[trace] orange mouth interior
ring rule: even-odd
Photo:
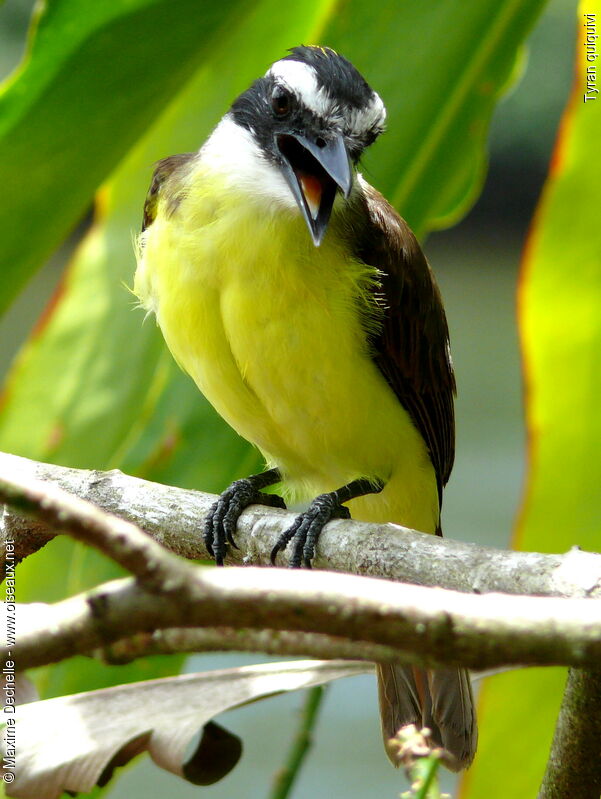
[[[323,191],[323,186],[321,180],[317,177],[313,175],[305,173],[298,173],[299,181],[308,207],[312,217],[316,219],[318,215]]]

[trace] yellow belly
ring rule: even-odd
[[[160,213],[146,233],[134,288],[145,306],[154,310],[170,350],[215,408],[233,428],[262,451],[269,463],[281,467],[290,491],[301,497],[332,490],[358,477],[381,478],[387,485],[383,492],[349,502],[353,517],[373,521],[394,521],[432,533],[438,523],[438,501],[435,476],[424,442],[370,357],[357,301],[374,271],[346,257],[336,243],[335,220],[320,248],[314,248],[300,216],[274,209],[272,215],[260,204],[235,198],[226,191],[204,193],[201,180],[170,217]]]

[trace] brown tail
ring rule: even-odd
[[[458,771],[469,766],[475,754],[477,742],[477,726],[470,680],[467,670],[459,668],[429,671],[417,667],[380,664],[376,664],[382,732],[387,753],[393,765],[398,766],[400,762],[394,757],[395,751],[388,743],[402,727],[413,723],[418,729],[425,727],[431,729],[431,740],[446,751],[442,761],[453,771]]]

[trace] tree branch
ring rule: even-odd
[[[168,628],[147,633],[138,633],[108,645],[92,654],[110,665],[123,665],[143,656],[223,651],[261,652],[269,655],[311,657],[323,660],[339,659],[364,661],[369,663],[395,661],[402,657],[404,653],[393,647],[357,641],[349,641],[332,635],[280,630],[220,627],[202,628]]]
[[[374,580],[358,580],[346,574],[250,569],[219,570],[195,567],[171,554],[129,522],[106,513],[82,499],[68,495],[61,489],[21,474],[9,480],[0,477],[0,497],[22,511],[98,548],[136,575],[137,581],[117,581],[45,609],[19,636],[18,655],[21,668],[47,663],[77,653],[84,653],[138,633],[175,627],[213,627],[216,618],[223,627],[278,630],[329,636],[348,642],[359,642],[396,649],[400,658],[432,665],[457,663],[477,668],[516,664],[566,664],[576,666],[596,665],[601,655],[601,604],[588,600],[482,595],[475,604],[470,595]],[[416,540],[433,538],[413,533]]]
[[[191,570],[190,564],[172,554],[146,534],[134,524],[100,509],[95,505],[67,492],[54,483],[48,483],[32,477],[17,476],[8,478],[0,474],[0,500],[36,522],[43,522],[55,532],[65,532],[76,539],[94,547],[134,575],[147,590],[166,592],[170,590],[180,590]],[[10,532],[8,526],[5,522],[5,531]]]
[[[401,660],[433,666],[458,664],[478,669],[509,665],[551,665],[596,666],[601,660],[601,603],[590,600],[511,596],[494,594],[481,595],[476,602],[467,594],[335,573],[279,569],[190,567],[190,574],[182,591],[164,596],[146,591],[130,579],[118,580],[32,613],[28,624],[20,623],[19,641],[11,653],[22,669],[42,665],[76,654],[86,653],[137,633],[173,627],[213,627],[215,620],[230,628],[286,630],[334,636],[348,642],[360,641],[395,648]]]
[[[319,540],[314,565],[319,568],[383,577],[399,581],[477,593],[496,591],[504,593],[575,597],[601,597],[601,555],[573,549],[563,556],[498,550],[427,535],[392,524],[375,525],[348,520],[335,520],[326,526]],[[208,558],[201,532],[206,515],[216,497],[198,492],[164,486],[124,475],[120,471],[102,472],[84,471],[48,465],[11,455],[0,454],[0,476],[25,485],[33,478],[53,483],[82,498],[90,500],[103,509],[142,527],[155,541],[184,558]],[[244,512],[239,522],[236,539],[239,549],[228,551],[228,562],[266,565],[275,540],[290,524],[291,512],[254,506]],[[25,522],[20,515],[7,510],[3,520],[3,537],[13,541],[16,562],[36,551],[56,534],[38,522]]]
[[[588,670],[570,669],[549,758],[538,799],[598,799],[601,794],[601,669]]]
[[[165,547],[188,558],[206,556],[199,531],[214,497],[149,483],[114,472],[102,474],[48,466],[12,456],[0,456],[0,500],[35,520],[25,525],[21,517],[5,509],[1,525],[8,559],[27,557],[60,530],[95,547],[136,575],[52,605],[38,606],[20,627],[18,644],[1,652],[25,669],[102,648],[125,659],[150,644],[166,649],[195,643],[222,648],[249,648],[326,657],[363,657],[381,662],[405,662],[433,666],[461,665],[479,669],[511,665],[568,665],[572,667],[540,799],[597,796],[601,777],[597,743],[601,734],[601,604],[584,597],[601,597],[601,556],[574,550],[563,556],[505,552],[447,541],[392,525],[368,525],[350,521],[333,521],[321,536],[316,563],[330,568],[476,592],[502,589],[506,594],[484,593],[476,602],[471,594],[328,572],[196,567],[170,554]],[[290,513],[253,507],[244,513],[237,530],[241,552],[230,553],[244,562],[266,563],[274,540],[290,522]],[[125,519],[107,514],[81,497],[143,524],[150,536]],[[66,495],[60,485],[76,491],[79,497]],[[549,596],[510,596],[524,592]]]

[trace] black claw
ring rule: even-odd
[[[294,522],[278,539],[271,553],[271,564],[275,565],[276,556],[293,540],[293,547],[289,561],[289,567],[298,568],[303,565],[307,568],[311,568],[311,562],[315,555],[315,547],[319,536],[324,526],[333,518],[350,518],[350,511],[344,506],[339,504],[337,497],[332,494],[324,494],[315,498],[307,510],[296,518]]]
[[[234,539],[234,535],[237,521],[241,512],[238,502],[230,504],[224,516],[222,523],[222,527],[227,543],[237,549],[237,545]]]
[[[306,568],[311,568],[311,562],[315,555],[315,547],[320,534],[324,526],[333,518],[351,518],[350,511],[342,503],[369,493],[376,493],[383,490],[385,484],[382,480],[373,478],[359,478],[330,493],[321,495],[315,498],[307,510],[296,518],[292,526],[280,535],[271,553],[271,562],[274,566],[277,554],[285,549],[292,539],[294,540],[292,552],[289,563],[291,567],[296,568],[301,566],[301,562]]]
[[[285,532],[281,534],[271,552],[270,557],[271,565],[276,566],[276,559],[277,555],[280,551],[284,551],[289,543],[295,535],[302,520],[302,516],[299,516]]]
[[[236,481],[228,487],[210,509],[203,533],[204,542],[208,553],[215,561],[216,565],[223,565],[224,559],[228,546],[238,548],[234,538],[238,519],[243,511],[251,504],[262,504],[272,507],[286,508],[285,503],[278,495],[265,494],[258,489],[277,481],[279,475],[273,471]],[[274,478],[267,481],[266,477]]]
[[[207,517],[203,533],[204,540],[208,553],[213,559],[215,556],[213,545],[215,540],[215,531],[217,524],[217,520],[220,502],[218,500],[211,508]]]
[[[279,508],[286,509],[286,504],[282,497],[276,494],[267,494],[261,493],[262,500],[260,504],[266,505],[266,506]]]
[[[306,568],[312,568],[311,562],[315,555],[315,541],[312,536],[310,539],[308,535],[308,537],[304,544],[303,549],[303,563]]]
[[[300,523],[297,528],[294,540],[293,550],[289,562],[289,568],[300,568],[302,560],[302,555],[304,546],[312,521],[309,515],[309,509],[307,512],[299,517]]]

